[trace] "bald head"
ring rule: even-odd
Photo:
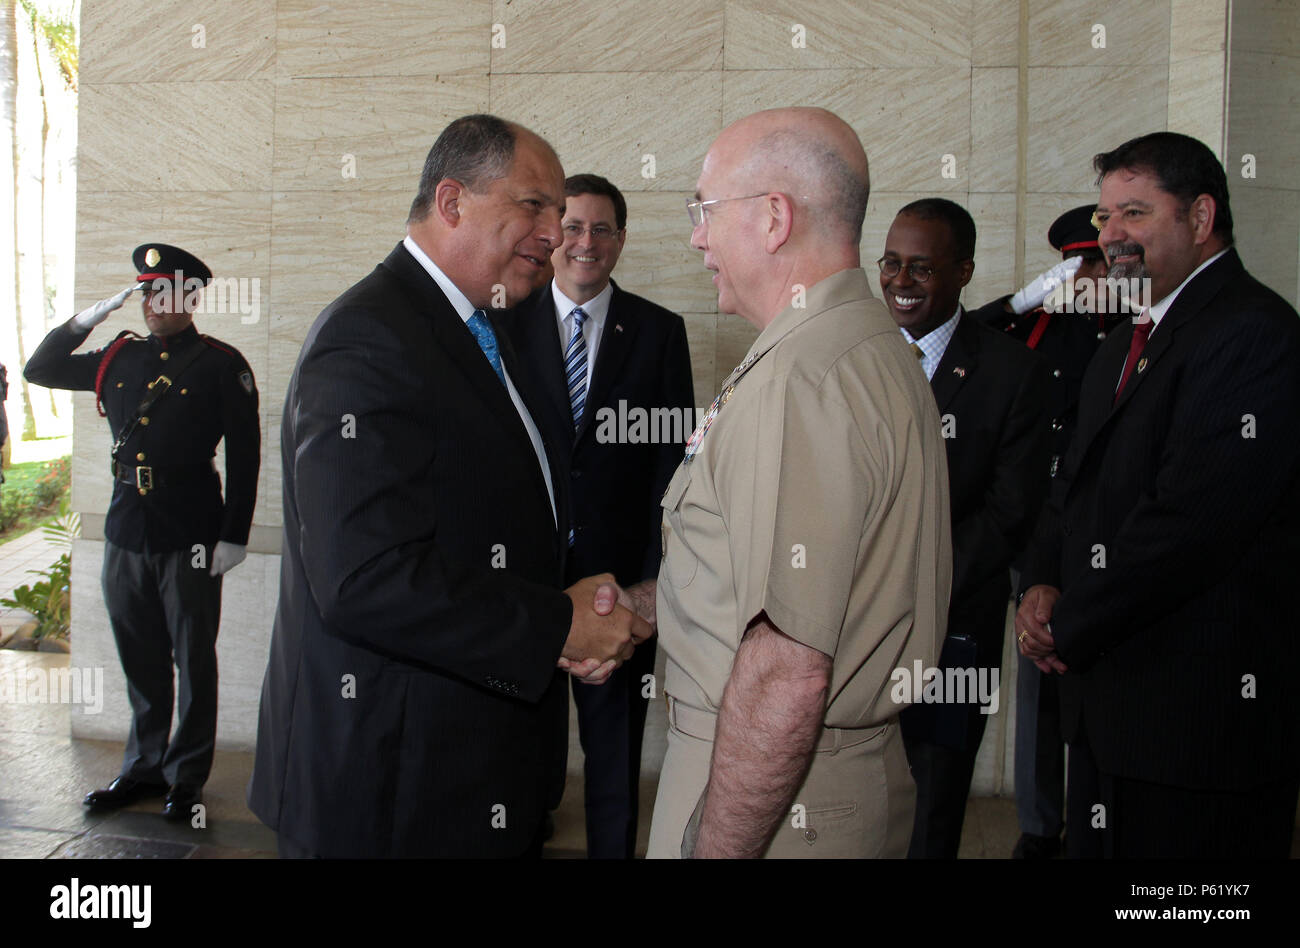
[[[758,112],[735,122],[722,132],[709,154],[728,164],[736,185],[748,191],[779,191],[790,195],[803,210],[815,236],[858,246],[869,193],[869,175],[867,157],[855,130],[835,114],[822,108],[794,107]]]

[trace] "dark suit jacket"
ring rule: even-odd
[[[1043,582],[1063,590],[1051,623],[1058,652],[1070,670],[1061,680],[1063,732],[1072,743],[1086,738],[1102,773],[1186,787],[1240,790],[1294,771],[1300,749],[1300,698],[1293,679],[1299,654],[1293,592],[1300,568],[1300,324],[1294,308],[1248,275],[1234,249],[1185,286],[1146,344],[1144,370],[1135,371],[1114,408],[1113,394],[1129,349],[1133,323],[1111,333],[1084,375],[1076,436],[1046,508],[1024,577],[1025,587]]]
[[[536,418],[556,444],[571,439],[572,454],[564,457],[572,490],[572,522],[577,535],[568,562],[569,581],[608,570],[624,587],[658,575],[661,553],[659,501],[683,455],[684,445],[693,427],[694,402],[690,359],[682,317],[641,297],[614,287],[580,426],[575,436],[551,287],[549,283],[506,316],[505,321],[512,342],[531,385],[545,393]],[[680,424],[665,431],[661,425],[645,424],[646,441],[623,444],[607,435],[618,434],[618,420],[640,409],[651,422],[653,409],[674,409]]]
[[[1006,607],[1011,591],[1008,567],[1028,540],[1047,491],[1048,426],[1047,422],[1049,375],[1041,356],[964,314],[930,382],[945,426],[952,517],[954,571],[949,613],[948,634],[969,634],[977,640],[980,665],[1000,666]]]
[[[1047,490],[1046,470],[1049,446],[1047,416],[1048,371],[1040,355],[963,313],[931,381],[944,430],[950,490],[953,548],[953,578],[947,635],[968,635],[975,641],[975,663],[983,667],[1000,667],[1007,604],[1011,592],[1009,565],[1029,538]],[[901,715],[905,737],[975,751],[983,729],[967,727],[976,705],[922,704],[910,707]],[[968,661],[946,641],[943,664]]]
[[[382,264],[323,311],[308,334],[287,393],[282,432],[284,539],[279,602],[262,696],[250,809],[294,843],[325,856],[506,856],[522,854],[562,789],[567,731],[567,684],[555,664],[568,633],[572,605],[561,591],[564,515],[557,529],[536,455],[507,392],[446,296],[400,243]],[[500,330],[505,368],[527,398],[526,383]],[[557,494],[564,483],[553,467]]]

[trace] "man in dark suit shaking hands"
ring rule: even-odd
[[[378,267],[324,310],[308,334],[288,389],[282,431],[284,543],[279,602],[263,691],[249,807],[279,834],[282,856],[517,856],[539,854],[544,814],[562,792],[567,734],[567,683],[556,665],[596,680],[607,676],[651,630],[623,607],[593,609],[601,576],[561,589],[567,531],[566,490],[533,416],[538,400],[527,388],[509,345],[488,313],[521,300],[540,283],[547,259],[560,240],[564,174],[550,145],[528,130],[485,114],[449,124],[428,155],[407,223],[407,236]]]
[[[653,616],[661,550],[661,500],[693,427],[693,385],[684,322],[679,315],[620,288],[610,279],[626,238],[627,209],[622,193],[604,177],[581,173],[565,180],[564,242],[552,255],[555,277],[513,312],[507,327],[523,368],[546,396],[538,411],[552,427],[555,445],[573,445],[566,458],[573,505],[566,583],[596,573],[612,573],[628,590],[640,614]],[[574,680],[574,694],[585,761],[585,798],[588,857],[633,858],[636,842],[641,743],[650,694],[645,678],[655,672],[654,640],[645,644],[599,688]]]
[[[1132,140],[1094,160],[1101,188],[1096,217],[1112,278],[1150,279],[1149,295],[1139,316],[1108,336],[1083,377],[1076,433],[1029,555],[1017,623],[1019,648],[1043,669],[1061,673],[1062,729],[1070,747],[1067,786],[1067,844],[1070,857],[1166,858],[1285,857],[1290,849],[1300,778],[1300,694],[1293,679],[1300,655],[1292,593],[1300,565],[1300,323],[1292,306],[1248,275],[1234,247],[1225,172],[1207,146],[1182,134],[1159,132]]]

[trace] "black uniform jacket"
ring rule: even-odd
[[[161,553],[187,549],[198,542],[208,548],[218,540],[246,546],[254,513],[261,444],[257,391],[249,365],[240,353],[223,342],[200,335],[193,325],[171,337],[127,338],[115,352],[104,373],[101,387],[103,406],[115,441],[137,409],[149,386],[198,346],[201,352],[176,379],[176,384],[150,408],[117,454],[121,465],[146,468],[149,473],[129,484],[117,479],[105,524],[106,540],[133,552]],[[27,381],[53,388],[93,391],[109,346],[89,353],[73,353],[90,335],[69,321],[50,332],[25,365]],[[220,479],[213,465],[216,447],[225,438],[227,484],[223,503]],[[110,459],[105,459],[105,475],[112,476]]]

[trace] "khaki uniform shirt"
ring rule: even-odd
[[[784,634],[833,658],[826,727],[868,728],[892,720],[903,708],[890,698],[890,677],[895,668],[935,664],[945,629],[952,567],[946,459],[936,404],[926,379],[883,304],[873,298],[863,269],[835,273],[807,290],[804,308],[788,307],[762,332],[719,396],[717,413],[676,472],[662,501],[664,550],[658,585],[658,634],[668,657],[665,691],[680,703],[716,713],[743,634],[761,612]]]

